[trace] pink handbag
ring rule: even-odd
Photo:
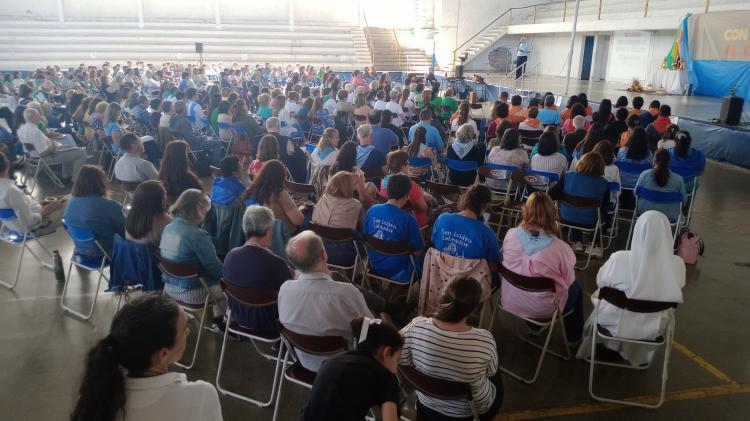
[[[691,232],[686,232],[681,235],[678,247],[677,254],[679,256],[683,259],[686,264],[696,264],[699,256],[702,256],[704,251],[704,244],[700,236]]]

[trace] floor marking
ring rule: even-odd
[[[608,403],[588,403],[573,406],[526,410],[514,411],[496,417],[494,421],[511,421],[530,420],[549,417],[589,414],[627,408],[625,405]],[[705,387],[669,392],[666,393],[664,403],[701,399],[713,397],[733,395],[745,393],[750,393],[750,384],[740,384],[735,383],[725,385]],[[640,403],[651,404],[658,402],[658,397],[654,395],[647,395],[628,398],[624,400]]]
[[[737,384],[737,382],[731,379],[729,376],[700,356],[691,351],[682,344],[673,340],[673,347],[701,367],[710,373],[715,377],[729,384]]]

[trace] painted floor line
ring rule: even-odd
[[[715,377],[729,384],[737,384],[737,382],[732,379],[725,373],[710,363],[702,357],[696,354],[680,343],[676,341],[673,341],[673,347],[690,359],[695,363],[710,373]]]
[[[528,410],[514,411],[496,417],[494,421],[513,421],[530,420],[551,417],[591,414],[627,408],[627,406],[609,403],[588,403],[573,406]],[[666,393],[665,403],[700,399],[746,393],[750,393],[750,384],[742,384],[735,383],[725,385],[704,387],[670,392]],[[658,397],[654,395],[647,395],[628,398],[624,400],[637,403],[652,404],[658,402]]]

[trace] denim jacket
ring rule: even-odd
[[[222,276],[223,266],[217,255],[211,236],[204,230],[192,222],[179,217],[166,226],[163,232],[160,244],[160,252],[162,257],[170,261],[188,263],[194,263],[199,265],[201,274],[209,285],[216,284]],[[187,289],[200,288],[201,284],[198,279],[177,279],[163,274],[164,282],[180,286]]]

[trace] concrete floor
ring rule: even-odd
[[[551,418],[577,420],[609,419],[613,420],[702,419],[747,420],[750,408],[750,313],[747,309],[747,299],[750,295],[750,253],[750,228],[746,222],[750,213],[750,192],[747,188],[750,171],[710,161],[702,181],[695,207],[692,229],[702,235],[706,244],[706,252],[696,267],[689,267],[684,303],[677,311],[675,345],[670,363],[667,402],[658,410],[635,409],[599,403],[590,398],[587,390],[588,366],[582,361],[563,361],[553,357],[546,358],[539,380],[534,385],[526,385],[506,376],[504,380],[506,395],[501,420],[514,420]],[[115,302],[110,294],[100,293],[93,322],[83,322],[64,315],[60,308],[59,297],[62,287],[55,282],[51,271],[42,268],[27,254],[19,286],[13,291],[0,289],[0,420],[67,420],[75,398],[85,355],[90,346],[107,332]],[[248,343],[230,343],[225,384],[256,395],[270,392],[272,364],[258,357]],[[601,391],[645,401],[658,390],[658,367],[644,372],[614,369],[599,369]],[[508,327],[507,320],[498,316],[494,331],[503,363],[530,370],[536,354],[518,343]],[[202,341],[197,367],[188,373],[190,379],[201,379],[214,383],[222,337],[208,333]],[[272,409],[258,407],[230,398],[221,398],[225,420],[265,420],[271,418]],[[303,388],[286,384],[280,420],[294,420],[307,394]],[[96,277],[82,277],[74,270],[71,291],[76,298],[73,305],[88,304],[94,291]],[[14,275],[18,249],[1,244],[0,277],[6,280]],[[71,244],[63,230],[43,239],[50,250],[59,249],[66,262],[71,252]],[[594,277],[601,262],[595,262],[589,270],[578,274],[584,290],[590,293],[594,290]],[[47,188],[41,196],[55,193]],[[114,196],[120,198],[119,189],[115,188]],[[586,314],[592,310],[586,301]]]

